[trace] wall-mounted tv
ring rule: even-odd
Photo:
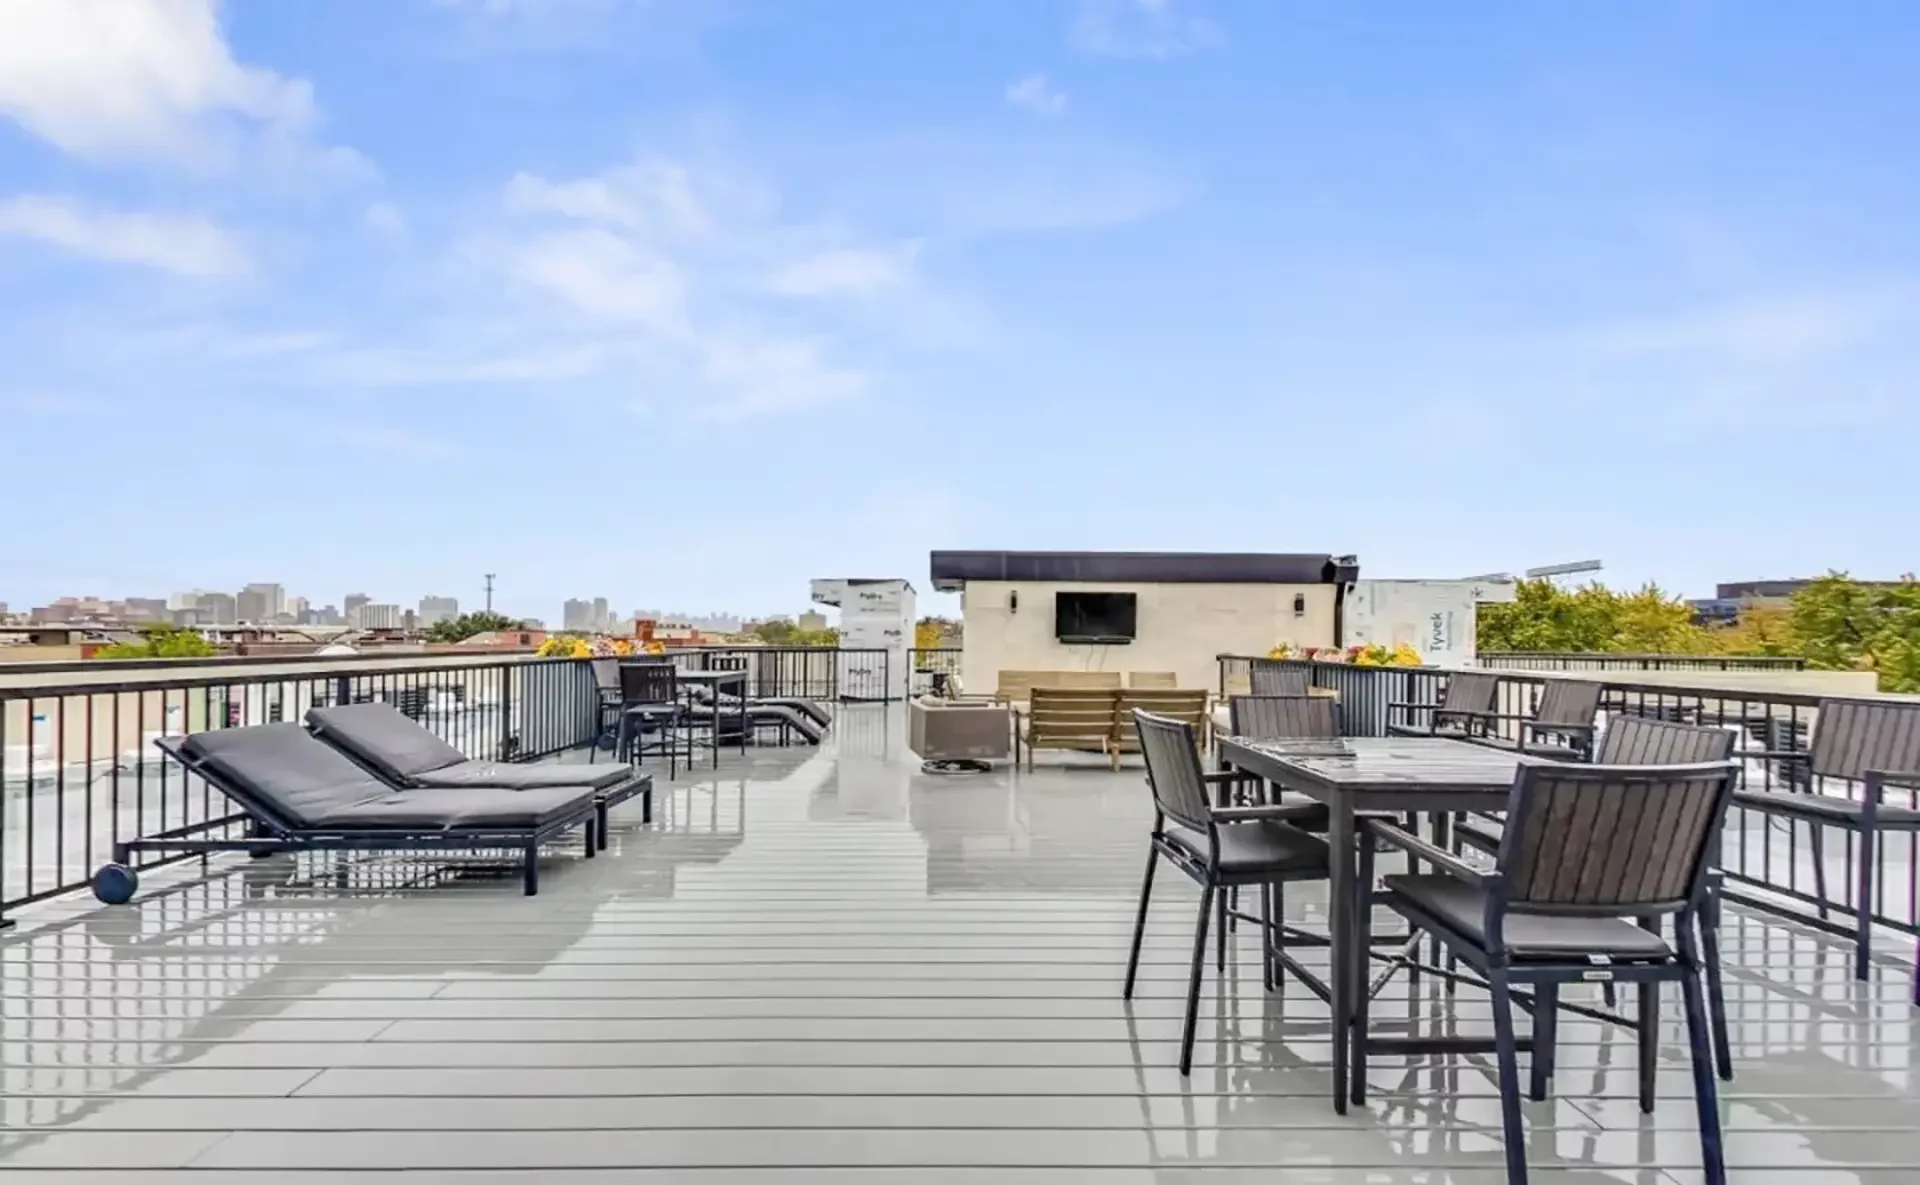
[[[1056,637],[1061,642],[1110,644],[1131,642],[1136,636],[1137,612],[1137,595],[1129,592],[1063,592],[1056,593],[1055,617]]]

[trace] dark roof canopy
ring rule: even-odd
[[[1120,583],[1265,583],[1290,584],[1344,583],[1357,579],[1358,565],[1355,557],[1320,554],[1022,551],[935,551],[931,553],[931,579],[935,590],[954,591],[969,581]]]

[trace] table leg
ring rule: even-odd
[[[747,746],[748,710],[748,682],[744,678],[738,683],[739,705],[739,751],[743,761],[746,755]]]
[[[1331,866],[1329,901],[1329,961],[1332,1031],[1332,1071],[1335,1112],[1346,1115],[1349,1103],[1350,1050],[1348,1037],[1353,1014],[1353,988],[1352,913],[1355,897],[1355,871],[1354,816],[1350,799],[1341,794],[1330,795],[1329,841]]]

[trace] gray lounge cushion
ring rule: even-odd
[[[508,790],[526,790],[550,787],[565,787],[604,790],[630,780],[634,775],[628,767],[619,764],[592,766],[578,764],[548,765],[471,761],[419,774],[413,780],[421,787],[490,787]]]
[[[321,828],[429,830],[486,827],[529,829],[591,811],[595,795],[590,789],[574,786],[526,790],[486,789],[473,787],[423,788],[387,794],[383,798],[345,806],[327,815],[316,824]]]
[[[403,785],[428,772],[469,761],[466,754],[419,725],[387,703],[362,703],[310,709],[306,716],[309,726],[329,743],[345,751],[390,782]]]
[[[315,739],[296,723],[281,723],[194,733],[181,742],[182,753],[205,764],[221,777],[237,784],[236,791],[258,802],[278,824],[295,827],[311,826],[331,813],[364,803],[399,797],[395,791],[367,773],[342,754]]]
[[[1548,960],[1602,955],[1618,960],[1654,960],[1666,958],[1671,950],[1662,936],[1625,919],[1548,916],[1508,912],[1503,923],[1503,937],[1511,957],[1522,960]],[[1385,889],[1427,912],[1464,937],[1484,947],[1486,940],[1484,925],[1485,892],[1459,879],[1445,875],[1391,875],[1383,879]]]

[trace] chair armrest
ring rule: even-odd
[[[1375,818],[1362,818],[1359,823],[1363,836],[1370,835],[1425,861],[1453,876],[1477,887],[1484,887],[1491,878],[1488,874],[1464,862],[1454,855],[1390,823]]]
[[[1582,724],[1546,724],[1531,720],[1522,721],[1521,727],[1527,731],[1569,734],[1590,734],[1595,731],[1596,725],[1592,723]]]
[[[1739,750],[1735,752],[1738,758],[1783,761],[1806,761],[1811,759],[1811,750]]]
[[[1881,786],[1897,786],[1920,787],[1920,770],[1889,770],[1871,769],[1864,772],[1864,776],[1877,779]]]

